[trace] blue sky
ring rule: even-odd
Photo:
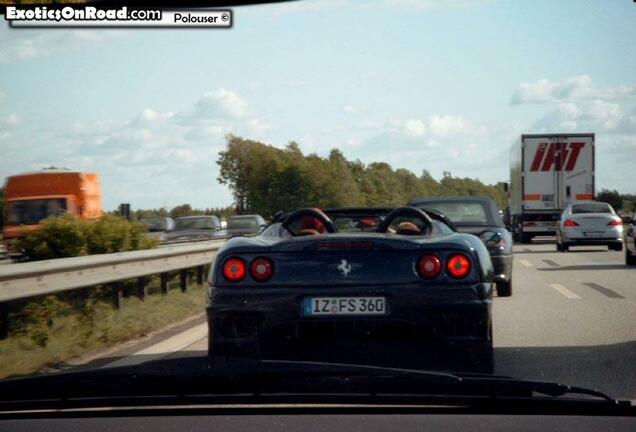
[[[371,0],[308,0],[290,4],[236,8],[232,30],[13,30],[3,25],[0,29],[0,177],[53,165],[100,173],[105,207],[110,210],[123,201],[137,208],[172,206],[187,202],[199,207],[231,205],[231,193],[217,182],[216,154],[224,147],[224,135],[232,133],[282,146],[295,139],[304,151],[325,155],[334,147],[365,162],[382,161],[420,173],[425,168],[438,178],[446,171],[492,183],[508,179],[508,148],[524,132],[595,132],[597,136],[597,186],[636,194],[636,37],[636,4],[629,0],[567,1]]]

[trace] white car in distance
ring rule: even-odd
[[[593,201],[579,202],[568,205],[562,213],[557,227],[556,236],[557,252],[567,252],[571,246],[584,246],[597,245],[607,246],[609,250],[621,251],[623,247],[623,225],[621,219],[610,205],[606,203]]]

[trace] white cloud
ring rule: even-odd
[[[17,126],[19,126],[22,122],[21,118],[15,114],[11,114],[3,118],[0,116],[0,142],[3,142],[7,140],[11,137],[13,132]]]
[[[204,94],[195,105],[194,110],[194,116],[202,118],[225,118],[229,117],[235,119],[240,119],[246,117],[248,113],[248,104],[241,96],[234,92],[221,88],[221,89],[209,92]]]
[[[19,125],[22,121],[22,120],[18,115],[14,114],[9,114],[4,121],[8,127],[13,127]]]
[[[129,125],[133,127],[154,127],[171,119],[175,116],[173,112],[166,112],[164,113],[156,111],[150,108],[146,108],[136,117],[131,121]]]
[[[386,128],[387,131],[394,132],[402,134],[409,136],[423,136],[428,132],[428,128],[425,122],[421,120],[413,118],[406,118],[402,119],[394,119],[389,121]]]
[[[72,169],[97,171],[102,177],[102,190],[106,208],[113,208],[120,202],[131,202],[136,207],[175,205],[185,202],[201,207],[229,205],[232,197],[226,187],[217,183],[218,168],[215,163],[218,152],[225,147],[225,135],[231,133],[265,141],[272,127],[267,121],[250,113],[248,103],[238,94],[223,88],[204,94],[190,109],[180,112],[166,112],[148,108],[126,121],[105,121],[61,125],[51,131],[33,124],[21,134],[13,133],[6,139],[2,138],[4,129],[8,130],[10,123],[15,130],[19,119],[12,117],[0,120],[0,139],[3,156],[0,160],[0,173],[7,175],[24,170],[40,169],[45,166],[68,166]],[[42,143],[55,142],[50,147]]]
[[[92,46],[121,37],[123,33],[119,31],[67,30],[46,31],[32,30],[21,30],[17,31],[2,31],[0,37],[0,63],[6,63],[18,61],[23,61],[46,57],[58,52],[72,50],[87,46]]]
[[[557,108],[540,119],[534,124],[533,130],[537,132],[597,132],[613,134],[623,134],[636,133],[636,114],[624,114],[618,104],[600,100],[578,103],[567,102],[558,104]]]
[[[434,138],[455,136],[475,132],[476,126],[467,121],[461,117],[449,115],[433,115],[426,119],[410,118],[394,118],[390,120],[380,129],[386,132],[402,134],[409,136]],[[376,123],[368,123],[370,131],[378,128]],[[366,123],[363,122],[358,124],[360,127]]]
[[[357,107],[350,105],[345,105],[341,107],[342,111],[347,114],[357,114],[359,113],[359,109]]]
[[[463,118],[449,115],[445,115],[443,116],[432,116],[429,121],[432,134],[439,136],[448,136],[460,134],[468,128],[467,122]]]
[[[590,76],[586,75],[581,75],[568,78],[562,81],[551,81],[547,79],[541,79],[532,83],[521,83],[512,96],[511,103],[515,105],[534,103],[542,103],[564,101],[574,102],[585,100],[613,100],[624,99],[636,96],[636,85],[627,85],[612,87],[597,87],[593,82]]]
[[[450,171],[454,176],[478,178],[491,184],[508,178],[508,156],[510,145],[521,133],[520,125],[516,123],[503,127],[478,124],[468,119],[457,115],[443,114],[421,118],[413,117],[394,118],[384,121],[366,119],[351,124],[342,129],[347,132],[341,142],[341,147],[348,158],[359,159],[366,163],[377,161],[384,161],[396,168],[405,168],[419,174],[425,169],[437,177],[441,177],[444,171]],[[329,148],[333,147],[333,140],[326,140]],[[320,146],[325,152],[326,146]],[[300,141],[304,148],[305,141]]]

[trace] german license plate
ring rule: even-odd
[[[382,315],[386,313],[386,297],[309,297],[304,299],[303,310],[303,315],[308,316],[343,315]]]
[[[599,231],[590,231],[582,233],[587,237],[601,237],[603,234],[603,232]]]

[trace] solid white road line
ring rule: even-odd
[[[149,360],[153,360],[164,357],[173,353],[181,350],[207,336],[207,323],[203,323],[156,344],[134,353],[130,356],[119,359],[103,366],[104,367],[127,366],[139,364]]]
[[[572,299],[579,299],[582,298],[564,286],[560,284],[550,284],[551,287],[560,293],[567,298]]]
[[[532,267],[532,265],[529,261],[525,260],[521,259],[523,260],[520,260],[520,262],[523,266],[528,267]]]

